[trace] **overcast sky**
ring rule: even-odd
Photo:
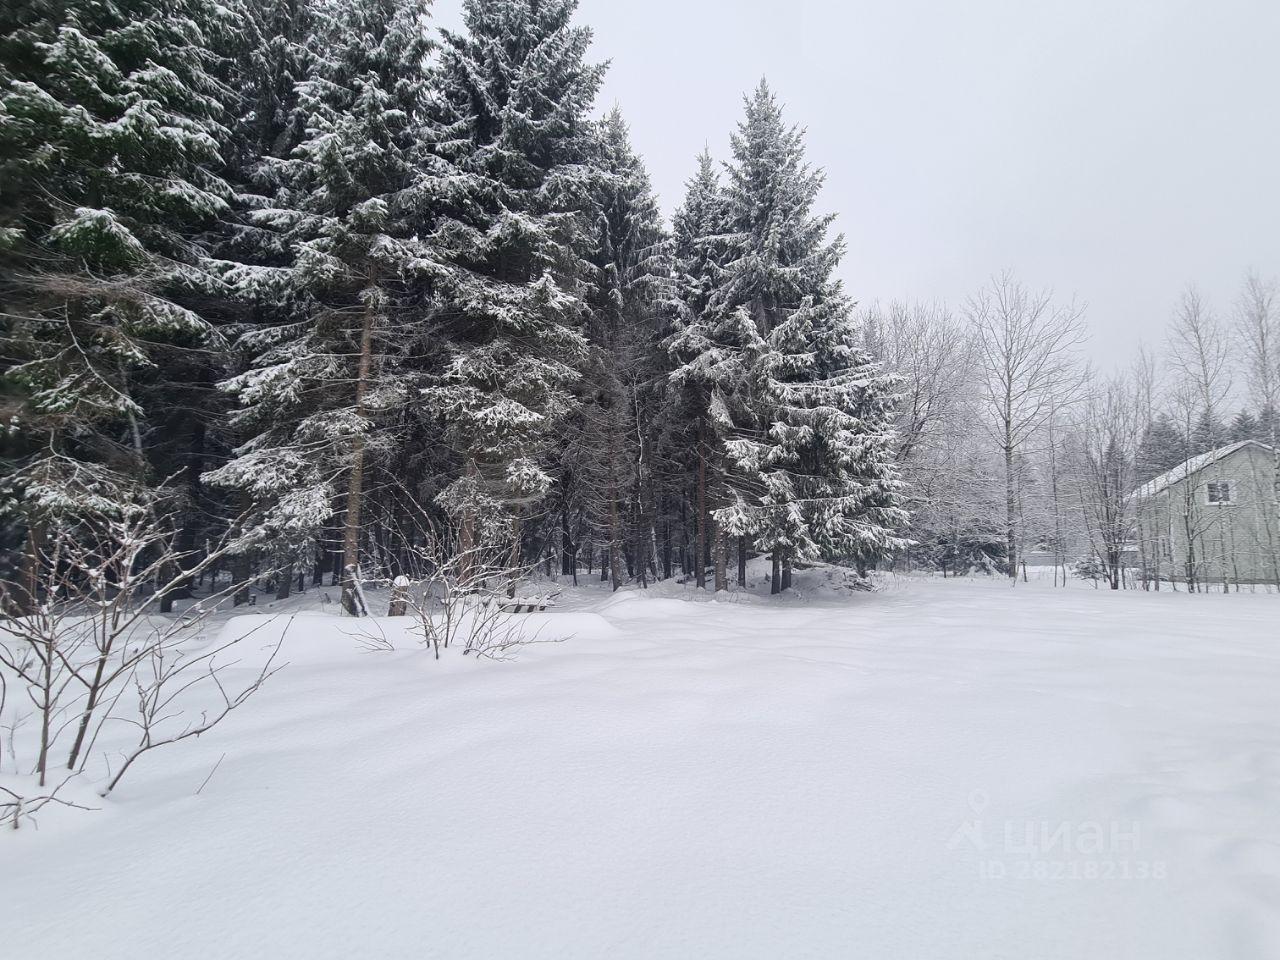
[[[599,107],[620,103],[667,212],[678,202],[698,151],[707,143],[718,158],[728,157],[728,133],[741,115],[743,94],[765,74],[794,122],[807,127],[809,158],[828,173],[821,206],[837,213],[850,248],[842,271],[849,292],[861,301],[898,298],[943,299],[956,307],[993,272],[1010,267],[1027,283],[1087,302],[1095,358],[1104,365],[1126,360],[1141,340],[1157,342],[1183,285],[1194,281],[1212,306],[1226,317],[1245,269],[1280,275],[1280,0],[654,0],[581,0],[578,19],[595,30],[595,58],[612,60]],[[456,25],[460,0],[437,0],[437,22]]]

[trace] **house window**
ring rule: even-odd
[[[1211,505],[1228,505],[1233,503],[1233,484],[1228,481],[1211,481],[1206,484],[1206,495],[1207,503]]]

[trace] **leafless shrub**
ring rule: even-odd
[[[264,667],[243,687],[230,692],[224,682],[225,654],[249,636],[234,638],[202,652],[194,649],[208,615],[237,587],[230,585],[186,609],[179,617],[156,614],[158,601],[187,587],[193,580],[235,549],[230,535],[197,555],[177,549],[174,534],[163,527],[149,510],[132,510],[116,516],[48,521],[31,545],[19,580],[0,581],[0,596],[6,609],[23,611],[0,619],[0,679],[6,699],[10,682],[27,696],[27,710],[16,713],[8,729],[8,750],[17,769],[19,729],[31,720],[37,727],[32,768],[39,794],[23,798],[8,788],[0,812],[17,822],[40,806],[62,802],[48,786],[53,770],[61,764],[71,777],[83,773],[101,732],[108,723],[128,723],[140,729],[139,744],[124,751],[124,761],[101,791],[105,797],[140,756],[154,748],[204,733],[258,690],[272,670],[279,643]],[[218,692],[221,706],[194,719],[184,719],[196,689]],[[126,711],[136,697],[136,715]]]
[[[7,827],[16,830],[25,822],[38,827],[36,816],[45,806],[53,805],[86,811],[96,809],[58,796],[59,793],[75,775],[71,774],[64,778],[58,785],[47,791],[27,796],[0,784],[0,829]]]
[[[517,588],[533,574],[536,564],[516,564],[509,544],[488,541],[462,549],[452,531],[442,527],[423,512],[412,537],[392,531],[399,544],[403,571],[392,581],[392,615],[402,613],[415,618],[414,632],[439,660],[442,650],[461,647],[463,654],[501,659],[519,645],[537,641],[540,629],[531,629],[527,616],[513,611],[518,601],[529,599],[517,596]],[[360,640],[370,650],[393,650],[395,642],[383,631],[365,631]]]
[[[139,731],[138,743],[125,752],[123,761],[101,793],[104,797],[110,794],[134,762],[149,751],[205,733],[248,700],[278,668],[275,664],[282,641],[276,641],[264,665],[235,691],[228,690],[222,675],[226,668],[235,665],[218,659],[260,630],[260,626],[246,634],[226,640],[206,651],[192,654],[175,645],[155,644],[149,647],[145,661],[131,678],[137,704],[136,714],[125,720]],[[181,702],[182,695],[199,686],[216,690],[221,702],[212,709],[201,710],[196,718],[189,718]]]

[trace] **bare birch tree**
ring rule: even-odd
[[[1264,522],[1264,537],[1277,573],[1276,584],[1280,588],[1280,312],[1275,281],[1265,281],[1254,271],[1247,274],[1236,307],[1236,325],[1250,401],[1257,410],[1267,430],[1267,439],[1272,451],[1273,481],[1269,492],[1270,508]]]
[[[1138,394],[1121,376],[1114,376],[1093,389],[1082,406],[1076,432],[1077,488],[1081,511],[1094,555],[1100,560],[1105,578],[1112,590],[1120,590],[1124,583],[1127,550],[1133,539],[1134,523],[1131,493],[1134,486],[1134,469],[1140,433],[1141,401]]]
[[[1087,375],[1078,351],[1085,338],[1082,308],[1075,303],[1055,304],[1050,291],[1031,292],[1008,272],[996,277],[969,300],[967,313],[974,336],[976,369],[980,380],[979,393],[985,413],[983,424],[1003,456],[1005,488],[1005,537],[1009,577],[1017,581],[1019,517],[1018,486],[1019,459],[1025,448],[1055,410],[1075,402],[1081,395]]]
[[[1205,304],[1195,287],[1189,286],[1183,293],[1175,309],[1169,332],[1168,364],[1175,378],[1181,382],[1199,404],[1197,427],[1204,431],[1202,442],[1213,448],[1223,439],[1217,435],[1217,427],[1232,386],[1230,350],[1224,330]]]
[[[1131,366],[1131,376],[1133,383],[1133,393],[1139,429],[1144,430],[1155,420],[1158,396],[1160,385],[1159,362],[1155,353],[1144,343],[1139,346],[1138,352]]]
[[[1174,379],[1174,404],[1179,408],[1190,452],[1194,454],[1218,448],[1224,440],[1219,431],[1221,414],[1231,393],[1232,373],[1231,353],[1225,332],[1194,286],[1187,286],[1176,305],[1169,332],[1168,363]],[[1220,530],[1219,543],[1226,543],[1225,518],[1221,515],[1204,517],[1194,495],[1196,484],[1186,483],[1183,487],[1183,524],[1188,540],[1188,590],[1206,586],[1208,564],[1216,562],[1225,589],[1230,577],[1227,552],[1220,549],[1217,557],[1192,557],[1194,536],[1204,542],[1202,525],[1218,523]],[[1197,568],[1205,571],[1205,577],[1196,576]]]
[[[1246,276],[1236,307],[1236,329],[1239,339],[1239,350],[1243,363],[1250,401],[1260,414],[1270,414],[1271,430],[1270,443],[1276,445],[1276,412],[1280,407],[1280,305],[1277,301],[1277,289],[1274,281],[1264,281],[1256,272],[1250,272]]]
[[[972,371],[973,341],[964,325],[957,321],[946,306],[938,303],[912,303],[893,301],[885,308],[875,303],[865,311],[863,318],[864,337],[868,350],[889,369],[903,377],[895,423],[898,436],[897,458],[900,463],[911,461],[920,448],[941,442],[950,434],[956,417],[967,414],[973,379]]]

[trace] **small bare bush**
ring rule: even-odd
[[[39,807],[61,802],[57,792],[73,777],[84,774],[92,751],[106,726],[128,725],[138,730],[137,742],[120,750],[121,761],[99,791],[106,796],[141,756],[157,748],[205,733],[255,693],[274,670],[279,641],[262,666],[232,690],[225,681],[232,651],[253,633],[200,649],[206,618],[236,586],[217,591],[172,617],[156,612],[160,600],[185,589],[198,576],[233,552],[235,545],[230,535],[197,555],[177,549],[173,532],[164,529],[149,510],[134,510],[118,516],[48,522],[32,539],[21,578],[0,582],[0,599],[11,613],[0,619],[0,721],[8,699],[12,704],[4,745],[15,773],[32,773],[36,792],[24,798],[9,786],[0,795],[0,821],[16,826]],[[29,744],[34,756],[27,771],[19,764],[21,743]],[[66,771],[57,787],[51,787],[58,769]],[[215,708],[198,706],[216,694]]]
[[[512,612],[518,586],[532,575],[536,564],[520,565],[512,562],[513,551],[508,544],[488,543],[461,549],[451,531],[441,529],[424,514],[412,538],[402,537],[403,571],[392,582],[391,615],[411,615],[415,620],[414,632],[439,660],[442,650],[460,647],[464,655],[502,659],[517,646],[538,640],[539,629],[531,629],[527,616]],[[385,633],[366,633],[361,638],[370,649],[391,649],[394,645]]]

